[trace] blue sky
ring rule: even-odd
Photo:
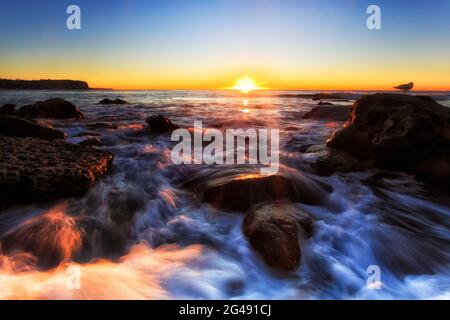
[[[272,88],[358,88],[363,89],[386,88],[398,82],[415,80],[422,89],[450,88],[450,1],[444,0],[375,1],[355,0],[191,0],[139,1],[135,0],[83,1],[48,1],[0,0],[0,76],[18,78],[82,78],[95,86],[122,88],[217,88],[226,86],[241,76],[248,75]],[[382,30],[371,31],[366,28],[366,8],[371,4],[380,5],[382,12]],[[75,3],[81,7],[82,30],[73,31],[66,30],[66,7]]]

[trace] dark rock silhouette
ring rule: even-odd
[[[330,120],[333,121],[346,121],[350,119],[351,111],[351,106],[321,106],[314,108],[303,116],[304,119]]]
[[[218,175],[214,177],[199,177],[186,183],[185,186],[195,191],[200,197],[204,201],[216,208],[226,210],[244,212],[256,204],[267,202],[282,200],[288,200],[315,205],[321,204],[325,202],[329,193],[332,189],[331,186],[320,181],[300,174],[292,175],[280,174],[270,176],[257,174]]]
[[[299,266],[302,252],[301,243],[311,236],[313,228],[313,220],[310,215],[291,204],[279,203],[271,203],[262,205],[251,211],[244,220],[243,225],[243,230],[251,245],[262,257],[266,263],[270,266],[283,271],[293,271]]]
[[[333,103],[325,101],[319,101],[317,105],[322,106],[330,106],[334,105]]]
[[[92,137],[94,138],[90,138],[82,141],[77,145],[88,146],[102,146],[103,144],[102,140],[101,139],[97,137]]]
[[[0,115],[14,115],[15,109],[15,105],[13,104],[4,104],[0,109]]]
[[[450,109],[439,104],[429,97],[425,96],[415,96],[395,94],[376,94],[361,98],[353,105],[351,121],[345,128],[336,132],[329,140],[327,146],[345,151],[367,164],[386,169],[407,172],[425,179],[440,180],[450,179]]]
[[[18,137],[32,137],[42,139],[50,140],[61,139],[65,139],[66,135],[62,132],[54,129],[50,127],[41,125],[37,123],[24,119],[13,116],[0,116],[0,135]]]
[[[322,176],[328,176],[336,172],[349,172],[362,170],[366,168],[361,162],[345,151],[326,147],[325,145],[314,145],[307,148],[307,149],[302,155],[304,161],[311,166],[315,173]]]
[[[167,118],[162,115],[158,115],[156,116],[152,116],[147,118],[146,121],[152,131],[158,133],[162,133],[172,131],[177,129],[180,128],[178,125],[174,124],[171,120]]]
[[[22,117],[29,118],[41,118],[64,119],[76,118],[75,119],[83,118],[83,114],[81,112],[76,106],[69,102],[63,99],[55,98],[35,103],[36,104],[24,106],[16,111],[15,115]]]
[[[114,99],[114,100],[112,99],[106,98],[102,100],[98,103],[101,104],[120,104],[118,105],[128,104],[128,102],[122,99]]]
[[[0,136],[0,206],[6,206],[12,204],[18,204],[40,202],[71,196],[80,195],[93,185],[97,179],[109,172],[114,155],[108,152],[71,144],[61,141],[50,141],[32,138],[20,138]]]

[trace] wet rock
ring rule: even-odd
[[[114,156],[108,152],[82,146],[70,144],[62,141],[50,141],[31,138],[20,138],[0,136],[0,202],[2,206],[14,204],[41,202],[61,198],[80,195],[86,191],[101,177],[108,173]]]
[[[334,105],[333,103],[324,101],[319,101],[317,105],[322,106],[330,106]]]
[[[429,97],[398,94],[375,94],[360,99],[353,105],[352,110],[351,122],[343,129],[336,132],[328,141],[329,147],[346,151],[361,161],[372,164],[383,169],[401,171],[414,174],[419,177],[426,179],[439,180],[445,180],[450,179],[450,109],[440,105]]]
[[[314,108],[303,116],[304,119],[331,120],[332,121],[346,121],[350,119],[351,113],[351,106],[322,106],[320,107],[316,107]]]
[[[101,104],[120,104],[118,105],[128,104],[128,102],[122,99],[113,99],[115,100],[106,98],[102,100],[98,103]]]
[[[75,218],[65,214],[63,205],[52,209],[47,212],[35,216],[25,221],[19,225],[17,229],[1,238],[2,248],[6,253],[11,254],[17,251],[22,251],[34,256],[39,267],[44,269],[56,267],[62,262],[69,262],[81,247],[82,240],[80,231],[76,225]]]
[[[344,102],[348,102],[350,100],[355,100],[361,97],[361,94],[349,93],[337,92],[339,93],[326,93],[304,94],[285,94],[279,95],[279,97],[290,98],[297,98],[312,99],[313,101],[328,100]]]
[[[131,222],[137,212],[144,209],[146,205],[145,200],[145,196],[142,192],[138,191],[116,190],[112,190],[108,195],[107,203],[110,208],[111,220],[119,225],[126,223]]]
[[[65,119],[78,119],[83,118],[83,114],[81,112],[76,106],[69,102],[63,99],[55,98],[35,103],[36,104],[24,106],[16,111],[16,115],[21,117],[30,118],[42,118]]]
[[[88,146],[102,146],[103,144],[102,140],[100,138],[94,137],[92,138],[90,138],[82,141],[77,145]]]
[[[192,181],[187,184],[196,191],[202,200],[219,209],[244,212],[254,205],[259,203],[280,200],[288,200],[315,205],[323,203],[332,189],[329,185],[318,180],[299,174],[292,175],[286,174],[285,175],[279,174],[270,176],[257,174],[238,174],[236,175],[208,178],[200,182]]]
[[[243,230],[251,245],[262,257],[267,264],[272,267],[284,271],[293,271],[299,266],[302,253],[302,243],[311,235],[313,228],[313,220],[310,215],[291,204],[279,203],[273,203],[260,206],[249,213],[245,218],[243,224]]]
[[[151,130],[157,133],[162,133],[172,131],[177,129],[180,128],[178,125],[174,124],[171,120],[167,118],[162,115],[158,115],[156,116],[152,116],[147,118],[146,121],[149,126],[150,126]]]
[[[0,116],[0,135],[18,137],[32,137],[36,138],[49,140],[60,139],[65,139],[66,135],[62,132],[54,129],[50,127],[41,125],[37,123],[24,119],[13,116]]]
[[[362,163],[347,152],[340,150],[326,147],[325,145],[315,145],[307,148],[305,152],[302,155],[305,162],[309,164],[318,175],[324,176],[328,176],[336,172],[349,172],[362,170],[366,168],[363,163]]]
[[[110,129],[117,129],[117,125],[109,123],[110,122],[97,122],[93,123],[90,123],[86,125],[87,128],[92,129],[105,129],[103,128]]]
[[[99,136],[100,134],[95,132],[87,131],[83,131],[75,135],[75,137],[79,137],[92,136]]]
[[[77,225],[82,231],[82,246],[75,258],[75,260],[83,263],[89,262],[94,257],[102,257],[112,259],[116,259],[125,254],[127,242],[128,233],[112,224],[106,224],[92,217],[83,217],[77,221]]]
[[[15,109],[15,105],[13,104],[4,104],[0,109],[0,115],[14,115]]]

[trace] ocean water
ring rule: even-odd
[[[0,299],[15,298],[66,299],[203,299],[450,299],[450,199],[437,188],[417,181],[411,176],[399,173],[386,173],[376,170],[354,173],[340,173],[327,177],[316,177],[304,160],[301,150],[310,145],[321,144],[344,123],[329,121],[303,120],[302,116],[317,104],[311,100],[282,96],[301,92],[261,92],[251,95],[222,91],[0,91],[0,105],[13,102],[19,106],[54,97],[61,97],[77,105],[86,116],[81,120],[41,120],[69,134],[69,142],[77,143],[89,137],[99,136],[105,144],[100,148],[115,153],[112,172],[81,197],[65,199],[49,203],[13,207],[0,212],[0,239],[21,248],[13,252],[4,247],[0,252]],[[317,181],[333,186],[324,205],[314,206],[298,203],[294,204],[314,216],[316,228],[314,235],[305,243],[301,266],[294,272],[282,273],[269,269],[249,245],[241,230],[244,214],[240,212],[231,213],[213,209],[193,196],[182,184],[189,178],[205,179],[215,175],[245,174],[254,169],[247,166],[191,165],[176,166],[171,162],[170,151],[174,144],[168,135],[156,135],[149,132],[145,117],[163,114],[182,127],[192,127],[195,120],[202,120],[204,128],[276,128],[280,130],[280,170],[305,181]],[[377,265],[381,272],[381,288],[374,290],[367,287],[367,267]],[[131,103],[126,105],[98,105],[102,98],[123,98]],[[442,93],[431,93],[442,105],[450,106],[450,96]],[[77,274],[81,275],[79,286],[72,286],[71,282]]]

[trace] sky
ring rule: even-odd
[[[74,79],[87,81],[91,87],[122,89],[221,89],[231,87],[240,77],[248,76],[265,89],[342,90],[386,90],[397,84],[415,81],[417,90],[450,90],[450,0],[226,0],[109,0],[105,1],[67,0],[0,0],[0,78],[45,79]],[[367,7],[372,4],[380,5],[382,30],[369,30],[366,25]],[[66,26],[67,6],[75,4],[81,8],[81,30],[68,30]]]

